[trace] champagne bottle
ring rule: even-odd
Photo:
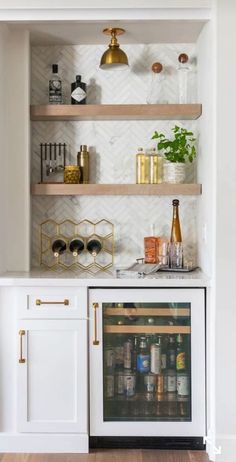
[[[89,239],[87,243],[87,249],[90,254],[94,257],[96,257],[101,250],[102,249],[102,245],[101,241],[97,238],[92,237],[92,238]]]
[[[66,251],[66,242],[62,239],[56,239],[52,244],[52,249],[54,256],[55,257],[57,258]]]
[[[172,203],[173,205],[173,213],[171,233],[170,240],[169,254],[170,260],[170,267],[174,269],[182,268],[183,266],[183,254],[182,239],[180,223],[179,216],[179,200],[175,199],[174,199]]]
[[[173,209],[173,213],[172,224],[170,241],[171,243],[174,242],[182,242],[182,238],[180,225],[179,214],[179,200],[175,199],[172,201]]]
[[[75,239],[72,239],[69,245],[69,248],[75,258],[77,256],[84,250],[84,244],[83,240],[82,240],[78,238],[73,238]]]

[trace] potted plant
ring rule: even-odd
[[[163,151],[164,157],[166,161],[164,164],[164,182],[169,183],[183,183],[185,178],[185,166],[187,162],[192,163],[196,155],[196,148],[195,144],[196,140],[193,135],[193,132],[175,125],[172,129],[174,135],[172,139],[166,138],[164,134],[155,131],[151,139],[157,139],[157,149]]]

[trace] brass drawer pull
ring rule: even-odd
[[[64,301],[43,301],[39,299],[36,299],[36,306],[47,305],[60,305],[69,306],[69,299],[64,299]]]
[[[97,310],[99,306],[99,304],[97,303],[93,303],[94,317],[94,336],[93,345],[99,345],[99,340],[97,338]]]
[[[21,330],[19,331],[20,341],[20,354],[19,363],[25,363],[26,361],[25,357],[24,359],[23,356],[23,350],[22,341],[22,337],[25,336],[25,330]]]

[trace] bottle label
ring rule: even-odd
[[[175,354],[175,350],[169,350],[169,358],[167,359],[169,359],[168,363],[170,364],[168,364],[170,368],[176,367],[175,366],[176,358]]]
[[[177,370],[181,370],[185,369],[186,363],[185,358],[186,360],[185,353],[186,352],[181,352],[177,354],[176,361],[176,368]]]
[[[86,93],[82,88],[78,87],[71,93],[71,97],[78,102],[79,102],[85,99],[86,97]]]
[[[140,353],[137,357],[137,370],[140,372],[149,372],[150,366],[150,355],[148,355]]]
[[[57,79],[49,80],[49,102],[56,102],[61,103],[62,101],[62,85],[61,80]]]

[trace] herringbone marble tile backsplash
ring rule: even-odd
[[[85,45],[81,46],[32,47],[32,85],[31,100],[32,104],[46,104],[48,100],[48,82],[52,63],[58,63],[63,82],[64,103],[70,103],[70,85],[76,74],[81,74],[83,79],[88,85],[87,104],[145,103],[151,76],[150,67],[153,62],[159,61],[164,65],[165,73],[164,99],[170,103],[177,102],[177,79],[176,70],[178,53],[185,52],[190,56],[191,62],[190,82],[191,88],[191,102],[197,102],[196,85],[197,80],[195,46],[191,44],[152,44],[122,46],[129,58],[130,72],[106,72],[99,69],[99,60],[106,47]],[[76,122],[32,122],[32,182],[40,182],[40,167],[39,144],[47,142],[65,142],[68,146],[68,163],[76,163],[76,156],[81,144],[88,144],[90,152],[91,183],[135,183],[135,155],[139,146],[148,147],[156,146],[151,139],[154,130],[164,131],[167,135],[175,123],[190,128],[197,134],[197,121],[184,122],[176,121],[81,121]],[[140,196],[132,197],[118,196],[83,197],[32,197],[32,266],[36,268],[39,264],[40,241],[39,236],[39,224],[49,218],[61,221],[67,218],[77,221],[87,218],[94,222],[104,217],[115,224],[115,265],[125,265],[133,262],[135,258],[143,256],[143,237],[150,234],[150,225],[155,224],[157,234],[169,236],[172,216],[172,197]],[[186,255],[197,255],[197,199],[192,197],[180,197],[180,214]],[[188,171],[187,183],[197,179],[196,165]]]

